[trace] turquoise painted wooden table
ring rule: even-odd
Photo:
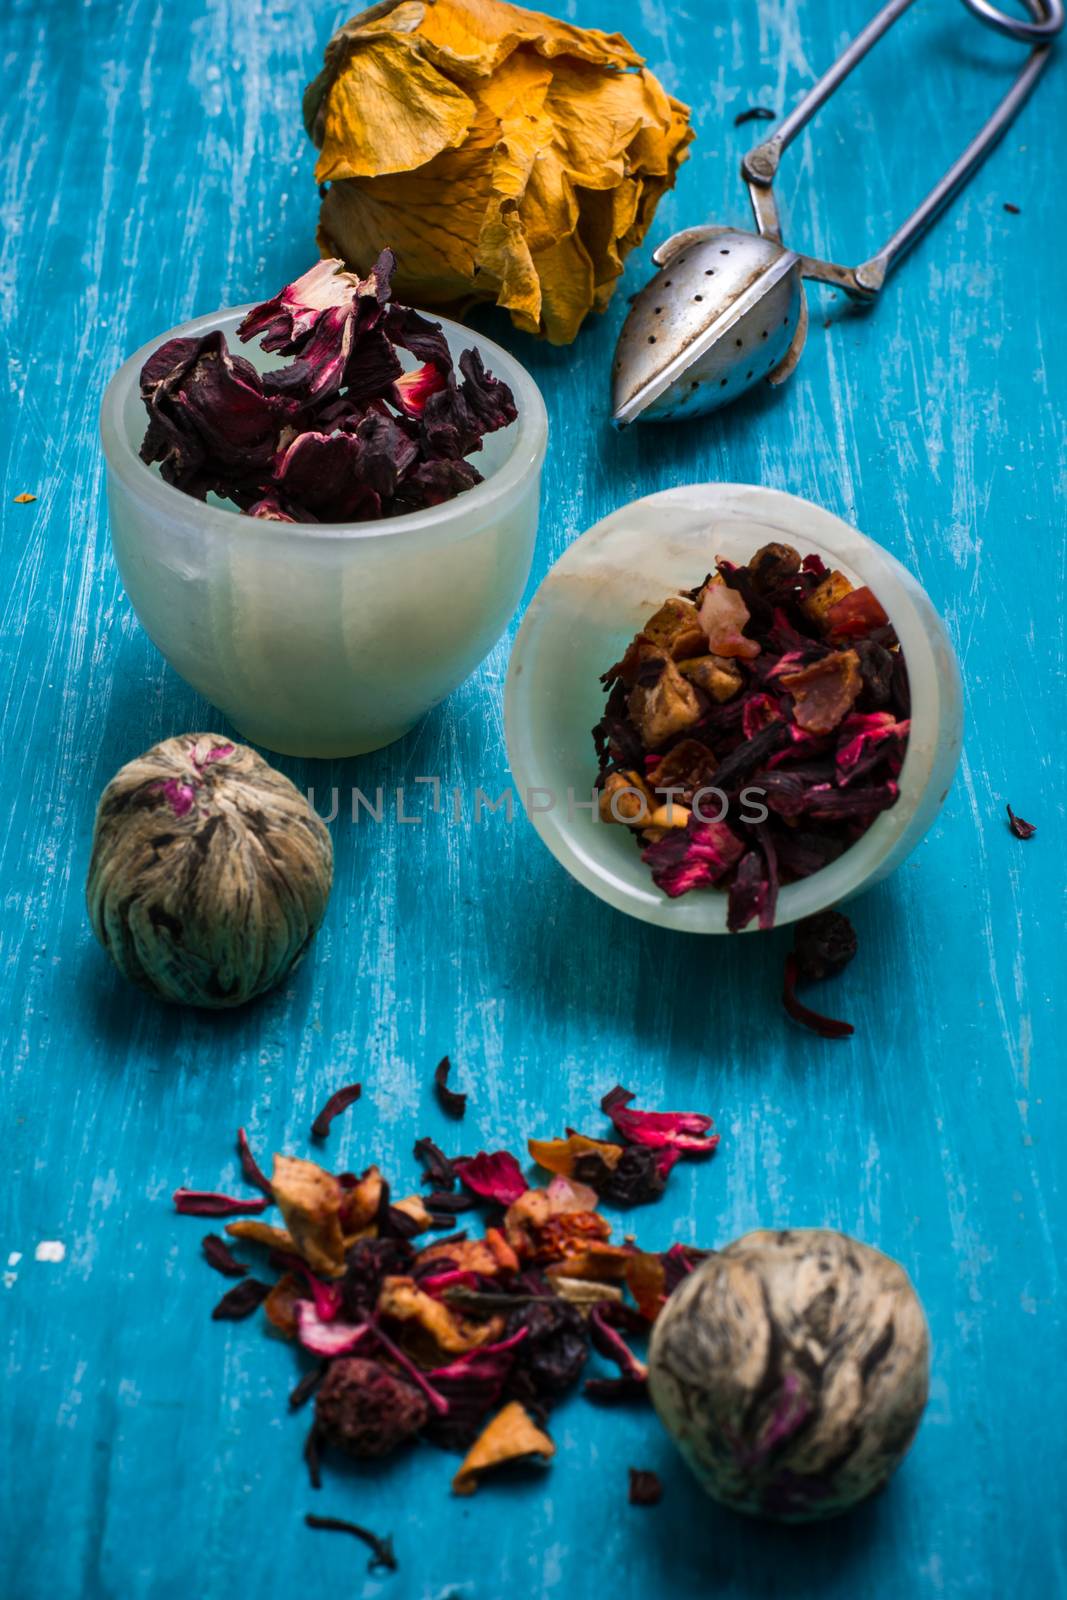
[[[294,1],[6,1],[2,21],[0,290],[5,318],[2,939],[3,1344],[0,1590],[7,1600],[200,1600],[307,1592],[420,1600],[673,1595],[1047,1597],[1065,1592],[1062,1349],[1063,964],[1064,230],[1051,136],[1067,115],[1067,77],[1056,63],[1022,120],[868,317],[815,289],[810,346],[791,386],[684,429],[614,435],[606,421],[605,374],[626,299],[649,269],[640,251],[609,311],[566,350],[549,350],[483,319],[540,379],[553,419],[534,583],[580,529],[632,496],[684,480],[752,480],[799,491],[868,529],[918,573],[949,620],[969,689],[963,769],[936,828],[905,869],[855,906],[862,953],[840,988],[855,1040],[828,1044],[789,1028],[776,1007],[785,933],[733,943],[668,935],[623,920],[565,878],[521,818],[333,826],[338,870],[328,918],[309,961],[281,993],[233,1017],[166,1011],[121,985],[92,941],[81,901],[94,803],[114,768],[159,738],[221,721],[163,665],[130,612],[110,557],[95,418],[103,383],[129,350],[194,313],[262,297],[311,261],[317,198],[298,103],[341,10]],[[545,1475],[450,1499],[448,1459],[428,1447],[375,1471],[335,1470],[312,1496],[299,1465],[304,1419],[285,1414],[295,1358],[254,1326],[209,1321],[221,1284],[198,1257],[203,1226],[170,1211],[175,1184],[234,1185],[233,1129],[245,1122],[258,1148],[305,1151],[308,1120],[329,1089],[357,1076],[365,1096],[337,1127],[331,1154],[414,1180],[413,1138],[428,1132],[454,1148],[599,1123],[595,1101],[618,1079],[652,1105],[713,1110],[723,1137],[713,1162],[679,1168],[667,1201],[638,1215],[643,1239],[718,1244],[757,1224],[835,1224],[902,1259],[926,1303],[934,1340],[932,1399],[913,1453],[887,1493],[848,1519],[812,1532],[748,1525],[706,1503],[645,1411],[600,1412],[578,1397],[555,1413],[558,1458]],[[908,16],[788,157],[781,194],[793,238],[850,261],[881,240],[984,116],[1019,57],[947,0],[931,0]],[[625,30],[670,89],[694,104],[699,139],[649,243],[683,222],[747,216],[736,164],[754,133],[732,117],[752,102],[786,109],[868,13],[867,1],[556,0],[561,15]],[[495,794],[508,778],[500,721],[507,639],[472,680],[399,746],[353,763],[280,762],[300,785],[390,788],[423,773]],[[302,1526],[310,1507],[394,1532],[401,1571],[368,1578],[361,1547]],[[445,1124],[428,1088],[433,1064],[447,1049],[472,1100],[461,1135]],[[667,1492],[654,1512],[625,1504],[629,1464],[660,1470]],[[1039,826],[1027,845],[1006,830],[1005,799]]]

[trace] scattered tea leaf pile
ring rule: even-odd
[[[384,1457],[417,1438],[464,1455],[451,1483],[456,1495],[474,1494],[487,1474],[509,1461],[552,1458],[555,1447],[547,1431],[550,1409],[583,1378],[592,1349],[617,1370],[584,1377],[584,1393],[602,1403],[645,1398],[646,1366],[630,1342],[647,1334],[668,1294],[705,1252],[677,1243],[664,1252],[643,1251],[631,1236],[615,1243],[598,1202],[631,1205],[659,1197],[678,1159],[711,1155],[719,1141],[706,1114],[637,1111],[632,1094],[617,1085],[600,1102],[613,1128],[598,1136],[569,1129],[559,1138],[529,1140],[529,1154],[544,1170],[543,1180],[529,1183],[515,1154],[504,1150],[449,1157],[427,1136],[414,1143],[424,1192],[397,1197],[378,1167],[334,1173],[311,1161],[276,1153],[270,1180],[264,1176],[241,1129],[237,1148],[245,1179],[263,1193],[247,1199],[182,1187],[174,1193],[175,1208],[185,1214],[225,1218],[230,1243],[210,1233],[201,1244],[208,1264],[236,1282],[211,1313],[216,1319],[243,1320],[261,1307],[272,1329],[318,1360],[291,1391],[291,1409],[314,1398],[315,1412],[304,1450],[312,1485],[320,1486],[322,1461],[335,1451],[364,1459]],[[311,1517],[308,1525],[352,1533],[370,1545],[372,1566],[395,1564],[391,1543],[353,1524]],[[333,1095],[313,1125],[313,1136],[325,1138],[331,1118],[356,1101],[359,1086],[350,1085]],[[232,1242],[264,1252],[270,1275],[257,1277],[231,1250]],[[453,1115],[462,1114],[461,1095],[447,1087],[447,1057],[435,1076],[436,1092]],[[652,1474],[633,1473],[632,1502],[651,1505],[659,1495]],[[467,1212],[473,1224],[455,1232],[456,1217]],[[278,1221],[260,1216],[273,1203]]]

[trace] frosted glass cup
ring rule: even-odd
[[[334,758],[368,752],[395,741],[470,674],[500,637],[519,603],[531,565],[538,520],[540,473],[548,436],[544,401],[533,379],[502,347],[467,328],[440,318],[454,357],[474,345],[488,368],[512,388],[518,412],[516,423],[488,437],[474,461],[486,481],[440,506],[384,520],[341,524],[287,524],[248,518],[213,496],[207,505],[166,483],[137,456],[147,420],[138,385],[143,362],[166,339],[223,329],[230,344],[262,370],[280,361],[238,341],[235,331],[248,306],[203,316],[151,341],[130,358],[110,382],[100,407],[113,547],[124,586],[145,631],[179,674],[221,710],[246,739],[278,753]]]

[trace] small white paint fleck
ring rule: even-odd
[[[22,1253],[19,1251],[10,1251],[7,1262],[8,1267],[16,1267],[22,1258]]]
[[[64,1260],[66,1253],[66,1247],[61,1241],[53,1240],[42,1240],[37,1245],[35,1251],[35,1260],[42,1262],[58,1263]]]

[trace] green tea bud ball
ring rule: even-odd
[[[98,806],[86,897],[94,932],[124,976],[168,1001],[215,1008],[238,1006],[277,985],[304,954],[323,917],[332,881],[332,842],[324,824],[294,785],[253,751],[215,734],[189,734],[163,741],[121,768],[105,789]]]
[[[651,1342],[649,1384],[656,1411],[705,1489],[719,1502],[740,1511],[798,1523],[837,1515],[880,1488],[903,1458],[916,1431],[928,1394],[929,1336],[922,1308],[903,1267],[882,1253],[831,1229],[751,1232],[710,1256],[677,1287],[656,1321]]]

